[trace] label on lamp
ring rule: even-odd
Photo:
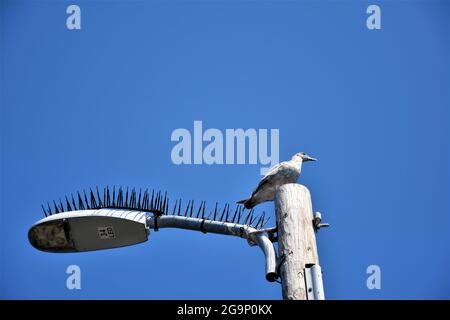
[[[109,226],[107,227],[98,227],[98,235],[100,239],[111,239],[115,238],[115,233],[113,227]]]

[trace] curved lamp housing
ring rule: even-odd
[[[35,223],[29,230],[28,235],[29,240],[33,247],[42,251],[59,253],[66,252],[79,252],[122,247],[137,244],[147,241],[149,232],[146,223],[146,212],[133,210],[111,209],[99,209],[97,210],[84,210],[65,212],[49,216]]]

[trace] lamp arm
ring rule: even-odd
[[[273,234],[277,228],[257,229],[247,225],[229,222],[216,221],[200,218],[168,215],[156,216],[147,216],[146,225],[148,229],[152,229],[156,231],[161,228],[175,228],[189,230],[200,231],[204,233],[213,233],[240,237],[246,239],[251,246],[258,245],[261,249],[265,257],[265,265],[266,279],[271,282],[275,281],[278,277],[276,270],[276,257],[274,247],[269,237],[269,234]]]

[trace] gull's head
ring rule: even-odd
[[[315,161],[318,159],[312,157],[308,155],[304,152],[298,152],[300,153],[296,153],[291,159],[297,162]]]

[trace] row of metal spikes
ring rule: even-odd
[[[225,204],[223,208],[219,208],[216,202],[214,209],[210,211],[207,210],[205,201],[201,202],[197,210],[195,210],[194,200],[188,201],[187,206],[182,209],[182,203],[181,199],[177,200],[171,212],[169,210],[169,199],[166,191],[164,194],[160,191],[156,192],[152,190],[151,195],[147,188],[145,191],[126,188],[125,191],[121,186],[116,190],[115,185],[111,190],[107,185],[103,190],[102,196],[97,186],[95,193],[92,189],[87,193],[83,190],[82,194],[79,191],[75,197],[72,193],[70,197],[65,196],[65,204],[60,198],[59,202],[53,201],[53,210],[48,202],[46,209],[42,204],[42,208],[46,217],[57,213],[79,210],[99,209],[106,208],[115,209],[138,210],[152,213],[157,216],[166,215],[173,215],[198,218],[215,221],[237,223],[251,226],[257,229],[263,228],[271,217],[265,218],[265,212],[259,216],[255,214],[253,209],[249,210],[240,205],[236,205],[235,211],[230,210],[230,204]]]

